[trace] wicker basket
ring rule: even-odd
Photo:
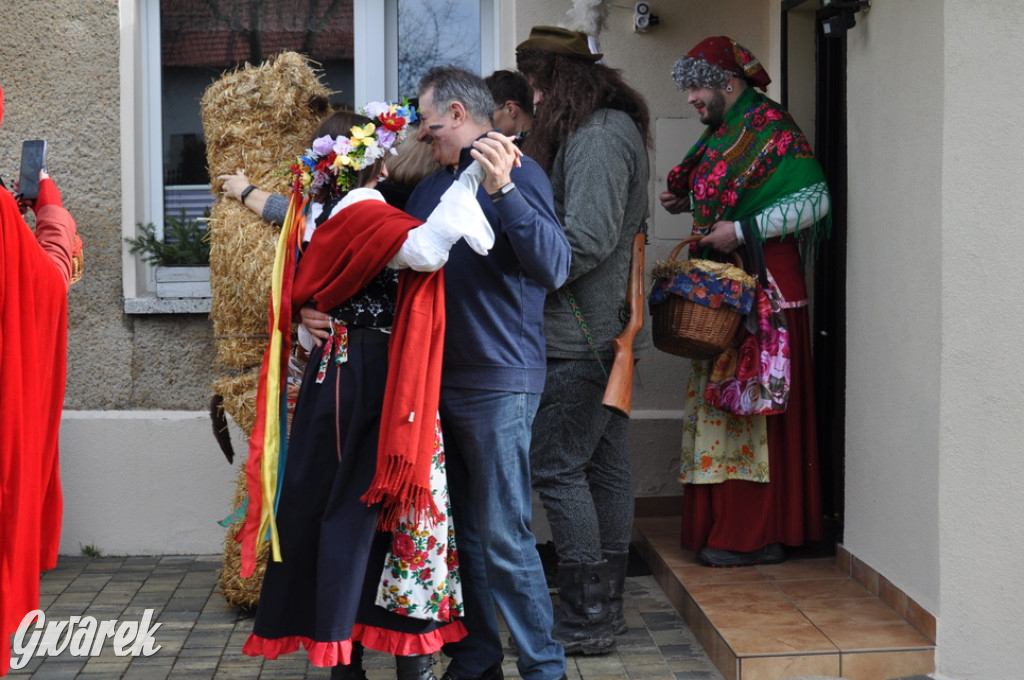
[[[692,359],[706,359],[715,357],[731,346],[740,328],[743,316],[732,307],[724,305],[717,308],[704,306],[679,295],[671,294],[665,301],[651,307],[653,343],[657,349],[675,355]],[[662,270],[671,269],[681,249],[701,236],[691,236],[678,244],[673,250],[667,263],[660,263],[655,269],[655,277],[661,276],[657,273],[659,266]],[[742,269],[742,262],[735,251],[732,256],[737,275],[749,276]]]

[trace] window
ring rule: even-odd
[[[476,0],[401,0],[398,7],[397,61],[398,67],[398,91],[400,95],[413,96],[420,78],[430,67],[440,64],[453,64],[471,71],[487,75],[481,69],[480,38],[480,3]]]
[[[353,107],[370,100],[415,95],[415,84],[426,69],[437,63],[454,63],[484,75],[493,70],[496,50],[481,51],[481,36],[494,36],[497,0],[122,0],[122,118],[124,207],[122,217],[123,235],[135,236],[135,224],[152,222],[161,234],[166,215],[198,218],[212,205],[199,103],[208,84],[222,73],[249,63],[259,63],[285,50],[301,52],[320,64],[335,106]],[[124,249],[124,291],[127,312],[205,311],[209,304],[158,304],[141,298],[151,297],[155,289],[152,270]]]

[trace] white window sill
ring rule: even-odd
[[[124,310],[126,314],[209,314],[211,306],[211,298],[169,298],[147,297],[124,298]]]

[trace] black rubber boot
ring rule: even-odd
[[[628,560],[628,552],[614,552],[604,551],[603,554],[608,564],[609,596],[609,609],[613,632],[616,636],[626,632],[628,628],[623,611],[623,598]]]
[[[367,677],[362,667],[363,649],[362,645],[355,643],[352,647],[350,663],[346,665],[337,665],[331,668],[330,680],[367,680]]]
[[[412,656],[396,656],[396,676],[397,680],[437,680],[433,670],[433,665],[434,661],[432,655],[416,655]]]
[[[609,607],[608,563],[604,560],[594,563],[558,563],[558,579],[560,606],[555,613],[555,622],[552,633],[555,640],[562,644],[567,655],[576,654],[594,655],[609,653],[614,643],[614,637]]]

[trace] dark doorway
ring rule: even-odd
[[[833,548],[843,535],[845,437],[846,301],[847,168],[846,37],[825,38],[821,29],[823,13],[817,0],[784,0],[782,7],[782,104],[790,109],[813,143],[827,179],[831,195],[832,236],[822,241],[810,269],[813,277],[812,324],[817,416],[826,535],[823,547]]]

